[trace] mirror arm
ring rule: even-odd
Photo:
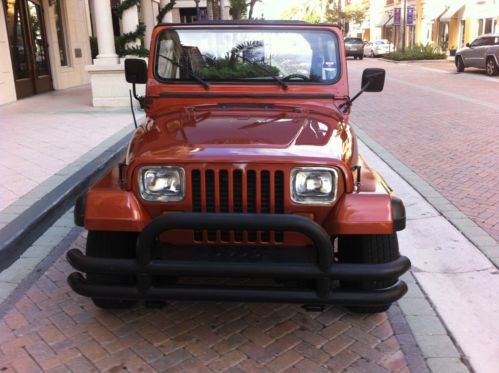
[[[368,88],[371,83],[371,80],[369,80],[361,89],[354,97],[349,100],[350,104],[351,105],[355,99],[356,99]]]
[[[347,98],[347,101],[341,105],[339,107],[341,111],[345,114],[351,107],[354,100],[356,99],[368,88],[371,83],[370,79],[353,98]]]
[[[144,107],[144,96],[138,96],[136,90],[136,83],[134,83],[133,82],[132,87],[133,96],[139,103],[142,110]]]

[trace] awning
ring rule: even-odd
[[[427,22],[431,22],[436,20],[444,13],[445,13],[448,7],[445,5],[438,5],[434,4],[430,5],[428,2],[424,5],[423,14],[423,19]]]
[[[441,22],[449,22],[451,18],[465,6],[465,2],[463,1],[454,1],[447,9],[439,18],[440,23]]]
[[[376,27],[391,26],[393,25],[393,16],[391,16],[387,14],[385,14],[381,20],[376,25]]]

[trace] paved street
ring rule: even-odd
[[[228,370],[232,372],[339,372],[349,367],[349,372],[409,372],[407,358],[418,371],[425,371],[425,366],[417,352],[414,340],[396,306],[390,313],[399,331],[396,336],[386,313],[369,316],[350,314],[340,307],[331,307],[322,313],[307,313],[301,307],[293,305],[200,302],[173,302],[163,309],[146,309],[141,305],[130,311],[112,312],[97,310],[89,300],[70,291],[65,278],[72,270],[63,257],[59,257],[56,263],[28,288],[15,294],[12,306],[0,306],[0,315],[4,310],[0,323],[0,372],[61,371],[85,372],[95,370],[116,372],[120,371],[217,372]],[[85,243],[84,235],[80,235],[71,247],[83,247]],[[400,343],[415,352],[404,357]]]
[[[499,134],[499,77],[488,78],[484,71],[474,69],[457,75],[451,62],[417,63],[391,63],[376,59],[367,58],[363,60],[348,60],[351,94],[360,87],[361,71],[367,67],[381,67],[388,71],[383,93],[368,93],[361,96],[354,105],[351,120],[437,190],[494,238],[499,241],[499,195],[497,191],[499,183],[499,151],[497,145]]]
[[[108,312],[96,309],[89,300],[74,294],[66,284],[65,278],[71,270],[62,255],[71,247],[83,248],[85,241],[80,229],[73,228],[69,212],[22,256],[24,260],[36,257],[44,246],[55,248],[28,276],[23,273],[24,265],[11,267],[0,276],[0,281],[6,281],[6,272],[20,284],[0,307],[0,369],[7,371],[84,371],[95,370],[122,371],[226,371],[353,372],[428,372],[427,364],[435,372],[468,372],[460,360],[461,356],[431,305],[411,276],[405,276],[410,290],[406,297],[386,314],[370,316],[351,314],[339,307],[331,307],[322,313],[306,313],[298,306],[282,305],[200,302],[173,302],[163,309],[147,309],[141,306],[127,312]],[[437,220],[437,213],[398,177],[364,149],[368,161],[382,171],[407,203],[413,206],[409,213],[408,233],[401,236],[401,252],[410,254],[421,272],[428,257],[416,258],[420,246],[411,244],[413,234],[419,234],[429,240],[433,239],[431,235],[412,229],[430,217]],[[437,246],[425,245],[427,256],[435,252],[447,253]],[[457,233],[446,232],[446,236],[454,240],[467,241]],[[436,260],[433,271],[439,267]]]
[[[73,226],[69,212],[38,241],[10,268],[0,274],[0,325],[0,372],[62,371],[176,371],[341,372],[427,372],[467,372],[461,361],[467,361],[479,372],[488,372],[496,361],[493,326],[484,331],[481,322],[492,325],[499,311],[486,305],[497,296],[496,268],[464,237],[384,163],[371,154],[368,159],[400,194],[408,207],[408,229],[400,234],[401,250],[413,260],[414,275],[407,276],[410,293],[387,313],[371,316],[351,314],[341,307],[330,307],[322,313],[309,313],[294,305],[200,302],[172,302],[164,309],[149,309],[141,305],[129,311],[113,312],[97,310],[88,299],[75,295],[66,284],[66,276],[72,271],[63,255],[70,247],[84,248],[85,233]],[[360,73],[367,66],[387,68],[387,80],[384,93],[365,94],[355,103],[352,122],[440,192],[497,240],[498,236],[499,202],[495,188],[499,179],[496,171],[499,99],[499,78],[490,78],[479,72],[457,75],[444,63],[418,64],[393,64],[378,60],[367,59],[363,61],[349,61],[352,95],[360,84]],[[489,293],[461,289],[484,289],[488,283]],[[126,124],[118,122],[109,133]],[[457,257],[451,264],[447,260],[450,255]],[[421,290],[415,280],[424,286]]]

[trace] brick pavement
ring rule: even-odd
[[[91,103],[91,94],[89,85],[42,94],[6,105],[0,106],[0,128],[2,135],[0,139],[0,180],[7,181],[0,183],[0,212],[4,209],[68,165],[123,128],[129,126],[132,120],[129,109],[125,108],[114,109],[92,108]]]
[[[424,179],[494,238],[499,241],[499,194],[496,189],[499,184],[499,145],[499,77],[488,78],[482,73],[473,72],[461,74],[447,73],[443,67],[441,71],[431,71],[447,64],[396,64],[374,59],[365,59],[361,61],[349,61],[350,85],[353,94],[360,85],[361,70],[367,67],[382,67],[388,71],[384,92],[375,94],[369,93],[362,95],[354,105],[352,121]]]
[[[400,342],[386,314],[366,315],[353,315],[338,307],[329,307],[324,313],[308,313],[296,305],[207,302],[172,302],[164,309],[149,309],[139,306],[131,310],[110,312],[96,309],[88,299],[76,295],[66,284],[66,277],[72,270],[64,259],[60,258],[27,290],[18,289],[12,304],[0,307],[0,312],[5,311],[0,320],[0,372],[28,372],[44,370],[54,372],[106,370],[112,372],[124,371],[273,372],[341,372],[410,372],[406,362],[417,360],[417,356],[405,356],[401,349],[401,343],[409,344],[407,336]],[[82,234],[72,246],[82,248],[86,241]],[[401,328],[400,319],[395,323]]]

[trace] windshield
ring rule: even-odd
[[[345,43],[352,44],[362,44],[365,43],[361,40],[363,39],[357,38],[345,38]]]
[[[206,28],[202,29],[166,29],[158,37],[155,61],[156,76],[161,80],[175,82],[193,82],[193,74],[203,80],[212,82],[233,81],[243,81],[264,82],[281,79],[291,84],[304,82],[321,83],[333,83],[339,76],[339,58],[337,37],[333,32],[324,30],[312,30],[240,29],[227,29]]]

